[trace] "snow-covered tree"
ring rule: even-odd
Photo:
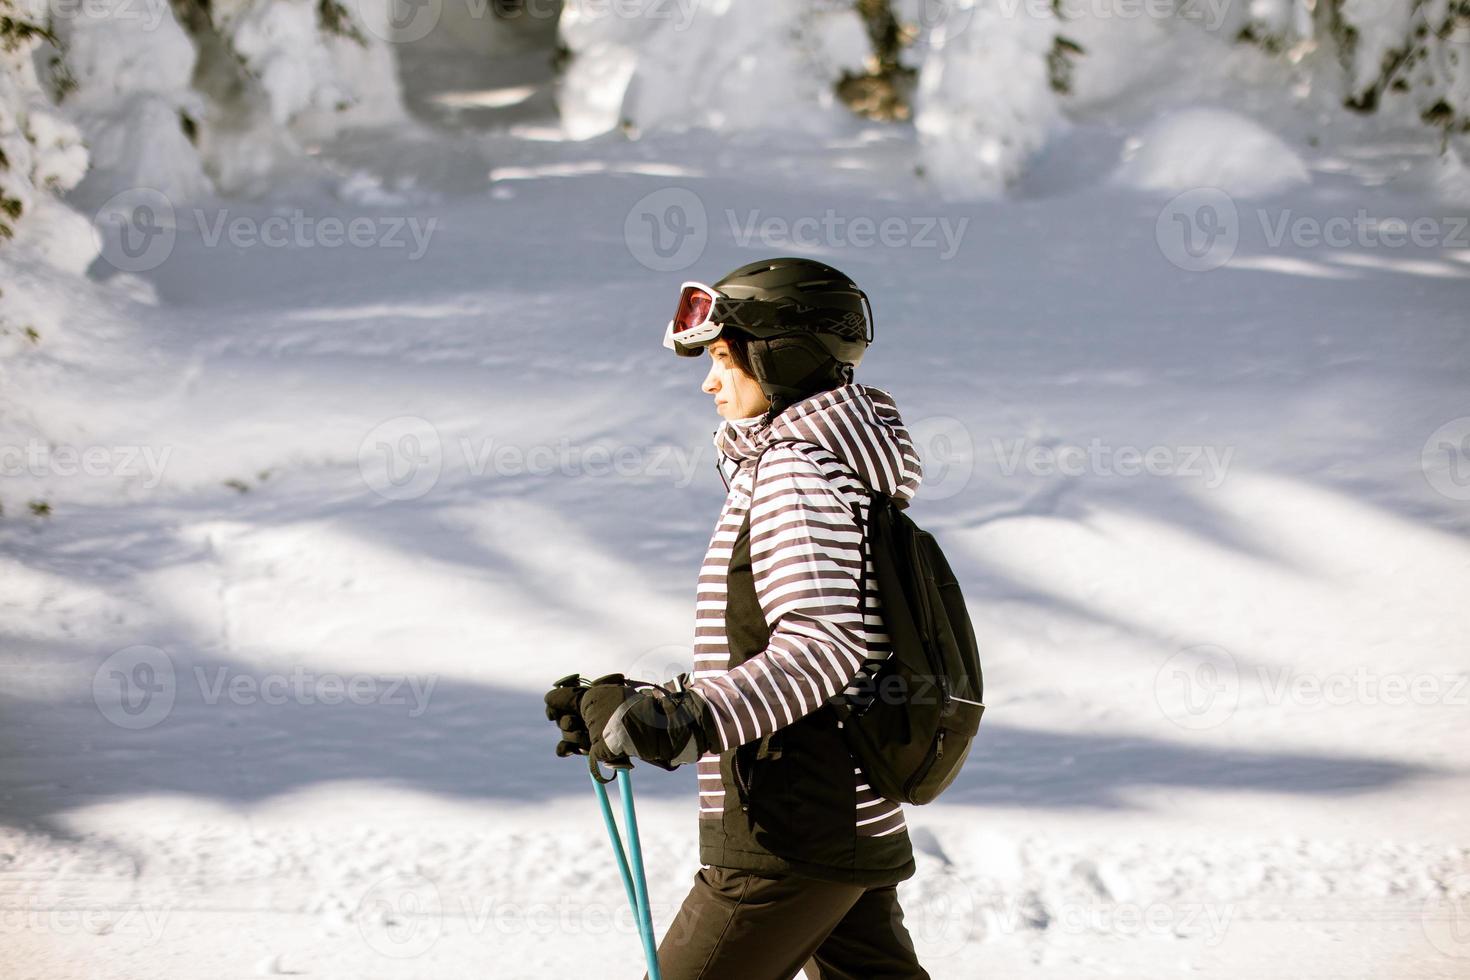
[[[74,187],[87,171],[88,155],[77,128],[62,116],[35,72],[34,55],[52,36],[45,24],[44,0],[0,0],[0,240],[13,239],[18,223],[60,193]]]
[[[573,138],[586,138],[624,126],[638,131],[703,127],[714,129],[778,128],[795,134],[828,129],[846,114],[834,91],[844,72],[861,71],[871,50],[863,21],[852,6],[802,0],[726,0],[689,6],[648,2],[637,17],[617,5],[567,4],[558,25],[567,58],[557,94],[564,128]]]
[[[1470,132],[1470,0],[1257,0],[1251,5],[1252,18],[1242,29],[1239,37],[1308,64],[1307,56],[1324,46],[1343,71],[1342,104],[1359,112],[1385,111],[1411,116],[1451,134]]]

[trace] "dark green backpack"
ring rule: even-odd
[[[868,490],[872,502],[864,535],[872,558],[886,627],[894,651],[878,665],[865,667],[830,704],[840,721],[849,747],[866,774],[872,789],[885,798],[916,805],[932,802],[954,781],[967,757],[983,713],[983,681],[976,638],[961,590],[936,538],[913,523],[893,496]],[[863,610],[865,616],[869,597],[865,584]]]

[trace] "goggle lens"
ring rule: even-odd
[[[676,335],[699,326],[707,321],[713,302],[713,297],[706,291],[698,287],[688,286],[681,291],[678,309],[674,318],[674,331]]]

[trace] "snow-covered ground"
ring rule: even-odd
[[[70,202],[111,235],[86,284],[35,257],[46,243],[21,236],[5,253],[0,399],[7,474],[0,488],[0,976],[18,978],[638,976],[642,957],[582,761],[555,759],[540,696],[563,673],[669,676],[691,656],[694,580],[722,496],[702,367],[659,346],[676,287],[766,254],[815,254],[848,272],[873,295],[878,333],[859,378],[891,392],[922,443],[927,478],[911,514],[939,535],[967,591],[984,653],[989,711],[965,773],[939,803],[908,809],[920,870],[899,890],[922,960],[934,977],[1463,977],[1470,973],[1470,603],[1470,196],[1426,132],[1297,119],[1268,99],[1228,106],[1181,90],[1173,100],[1101,102],[1045,148],[1007,201],[946,202],[917,178],[914,134],[857,122],[803,142],[759,132],[559,140],[533,121],[485,134],[407,127],[345,134],[312,150],[324,166],[256,201],[205,198],[172,208],[175,233],[123,240],[84,186]],[[635,776],[656,928],[662,936],[698,867],[693,774],[640,767]],[[1385,245],[1392,219],[1421,220],[1417,241]]]

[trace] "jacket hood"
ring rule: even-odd
[[[764,415],[748,419],[724,420],[714,433],[713,443],[720,452],[743,468],[774,440],[794,439],[822,446],[847,464],[868,489],[891,496],[905,504],[914,497],[923,477],[919,457],[891,395],[882,389],[854,382],[809,397],[790,406],[768,424]]]

